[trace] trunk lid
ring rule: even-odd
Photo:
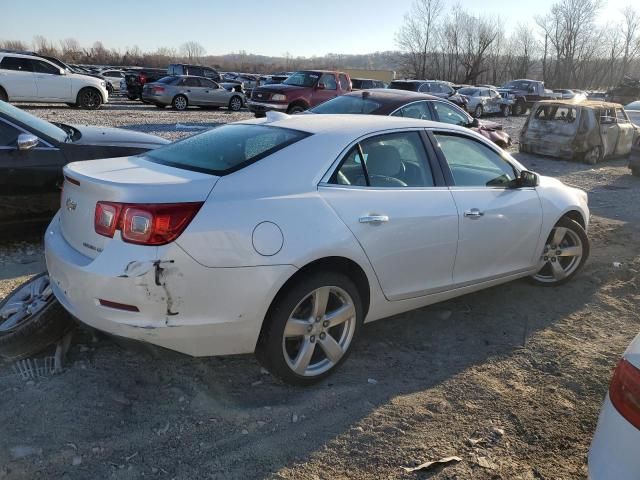
[[[96,203],[102,201],[125,203],[167,203],[200,202],[205,200],[216,183],[219,177],[213,175],[161,165],[136,156],[70,163],[64,169],[65,180],[61,201],[61,230],[65,239],[74,249],[91,258],[96,258],[108,243],[113,239],[97,234],[94,228],[94,218]],[[118,237],[120,232],[116,232],[114,239]]]

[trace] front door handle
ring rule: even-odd
[[[359,218],[359,222],[362,223],[377,223],[388,222],[390,218],[386,215],[369,215],[367,216],[363,216]]]
[[[477,219],[483,216],[485,213],[476,208],[473,208],[464,212],[464,216],[473,219]]]

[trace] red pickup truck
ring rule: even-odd
[[[323,102],[351,91],[351,81],[348,75],[342,72],[315,70],[296,71],[281,84],[266,85],[253,89],[251,97],[248,103],[249,109],[258,117],[262,117],[270,110],[275,110],[292,114],[302,112]]]

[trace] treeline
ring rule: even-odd
[[[543,80],[548,87],[595,89],[618,85],[625,77],[640,78],[640,9],[629,6],[622,11],[620,23],[599,26],[596,21],[604,6],[603,0],[559,0],[547,12],[527,17],[507,30],[499,15],[481,16],[470,14],[459,6],[446,7],[443,0],[415,0],[396,34],[397,50],[358,55],[342,54],[308,57],[255,55],[242,51],[225,55],[207,55],[204,47],[195,41],[186,42],[178,48],[160,47],[152,52],[144,52],[136,46],[122,50],[105,47],[99,40],[90,47],[82,46],[74,37],[55,42],[37,35],[30,46],[22,41],[0,40],[0,48],[35,51],[41,54],[55,56],[68,63],[156,67],[163,68],[173,62],[188,62],[205,64],[222,70],[250,73],[271,73],[309,68],[346,68],[395,70],[399,77],[448,80],[457,83],[482,84],[500,84],[513,78],[530,78]]]

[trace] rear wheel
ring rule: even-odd
[[[186,97],[182,95],[178,95],[173,99],[172,104],[173,109],[180,111],[186,110],[188,106],[188,101]]]
[[[84,88],[78,93],[77,100],[77,105],[84,109],[93,110],[99,108],[102,103],[102,97],[99,91],[93,88]]]
[[[74,321],[55,298],[51,289],[48,275],[43,273],[32,278],[19,286],[0,303],[0,356],[14,361],[37,353],[57,341],[68,331],[75,326]]]
[[[6,102],[8,101],[8,96],[6,92],[3,88],[0,87],[0,100]]]
[[[519,101],[514,105],[513,110],[513,114],[519,116],[519,115],[523,115],[526,111],[526,106],[523,102]]]
[[[511,106],[509,105],[504,105],[501,109],[502,116],[505,117],[509,117],[511,114]]]
[[[285,382],[295,385],[308,385],[318,382],[330,374],[347,358],[363,320],[363,308],[359,293],[353,282],[343,274],[330,272],[317,272],[299,280],[278,297],[268,312],[256,349],[256,357],[268,370]]]
[[[565,216],[553,228],[549,235],[540,259],[541,269],[531,278],[534,283],[544,286],[552,286],[564,284],[574,277],[584,265],[590,253],[590,243],[586,233],[580,224]]]

